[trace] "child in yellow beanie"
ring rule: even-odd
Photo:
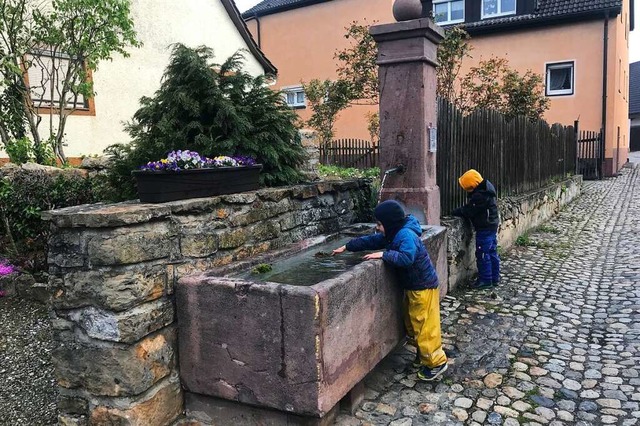
[[[500,259],[497,252],[497,232],[500,221],[497,206],[497,194],[494,186],[474,169],[470,169],[459,178],[459,184],[468,194],[468,204],[454,210],[452,215],[463,217],[470,220],[476,232],[476,258],[478,270],[478,279],[472,288],[477,289],[483,289],[497,286],[500,281]]]

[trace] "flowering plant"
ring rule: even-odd
[[[2,260],[0,260],[0,276],[8,275],[12,274],[15,270],[14,266]]]
[[[246,156],[236,156],[232,157],[226,156],[220,156],[213,158],[209,158],[202,156],[195,151],[183,150],[179,150],[170,152],[167,157],[158,161],[150,162],[140,167],[140,170],[147,171],[179,171],[193,169],[213,168],[224,167],[234,167],[251,166],[257,164],[253,158]]]
[[[1,259],[0,260],[0,277],[7,275],[9,275],[15,272],[15,267],[12,265]],[[6,291],[2,290],[0,290],[0,297],[3,297],[7,295]]]

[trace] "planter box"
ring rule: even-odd
[[[150,203],[158,203],[193,198],[207,197],[256,190],[259,186],[259,175],[262,165],[253,166],[209,168],[178,171],[133,171],[132,173],[137,182],[138,195],[141,202]]]

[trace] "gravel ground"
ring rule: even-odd
[[[57,390],[51,360],[53,345],[51,329],[46,307],[38,303],[3,297],[0,301],[0,424],[13,426],[24,425],[50,425],[57,424],[56,402]]]

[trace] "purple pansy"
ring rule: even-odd
[[[170,152],[165,159],[148,163],[140,167],[141,170],[148,171],[179,171],[183,170],[207,168],[228,167],[238,167],[255,165],[256,161],[252,158],[247,156],[236,156],[232,157],[224,156],[220,156],[213,158],[204,157],[195,151],[183,150],[179,150]]]

